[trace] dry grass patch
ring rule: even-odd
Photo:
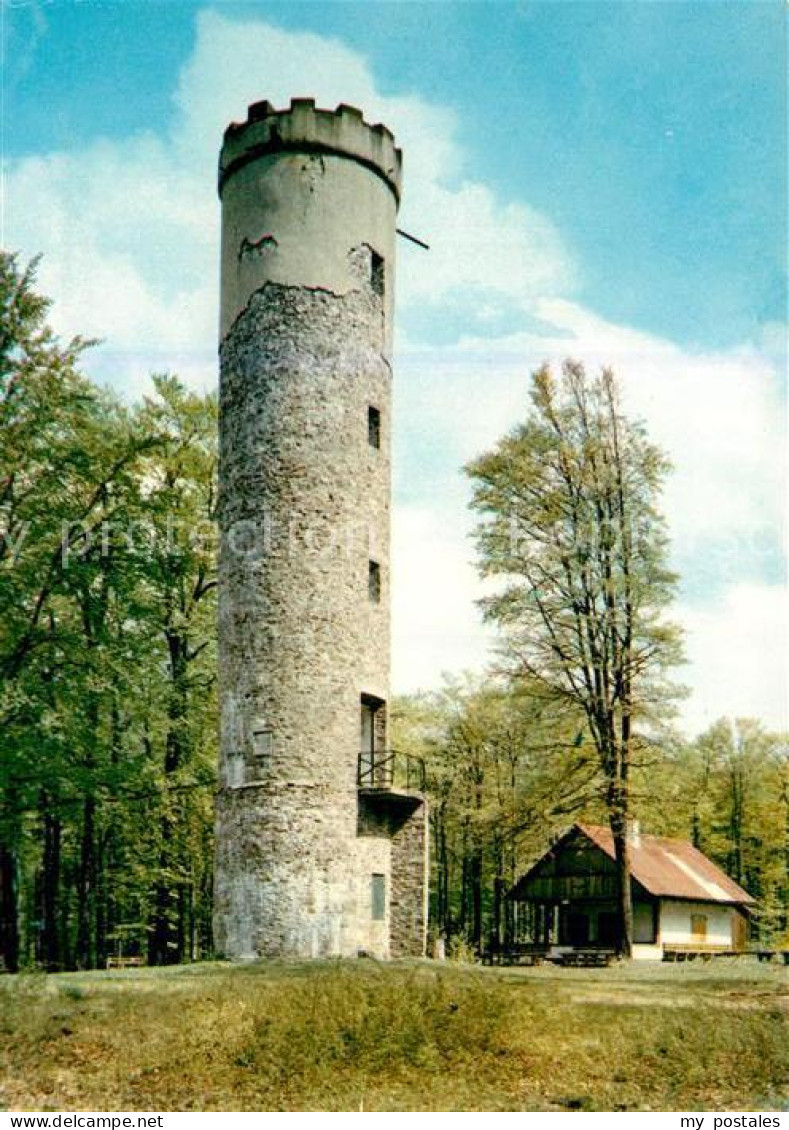
[[[486,970],[430,963],[382,966],[371,962],[303,964],[269,963],[243,968],[220,965],[0,979],[0,1107],[31,1110],[347,1110],[778,1109],[787,1101],[789,1070],[786,975],[782,969],[745,965],[725,970],[630,966],[608,970]]]

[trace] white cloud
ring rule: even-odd
[[[27,256],[43,251],[39,277],[40,288],[55,299],[51,321],[63,336],[78,334],[105,340],[115,368],[115,385],[135,392],[146,383],[149,369],[172,368],[176,356],[186,359],[188,365],[213,359],[216,327],[216,267],[208,271],[207,262],[218,257],[216,215],[209,196],[169,155],[166,140],[141,134],[122,143],[99,141],[82,152],[35,156],[11,164],[5,180],[6,216],[4,246],[20,249]],[[110,377],[110,358],[97,351],[90,360],[93,371]]]
[[[331,108],[343,102],[362,107],[368,121],[382,120],[396,132],[398,143],[406,149],[408,166],[429,182],[459,173],[463,153],[455,141],[456,121],[454,113],[445,107],[429,104],[417,97],[382,96],[365,58],[338,40],[305,32],[284,31],[259,20],[231,22],[216,12],[205,11],[198,16],[195,49],[180,75],[176,96],[179,118],[175,131],[181,151],[210,161],[213,173],[221,135],[230,120],[245,120],[248,104],[265,98],[277,106],[287,106],[292,97],[315,97],[319,105]]]
[[[397,361],[396,431],[405,450],[430,464],[430,480],[420,487],[422,504],[436,515],[431,552],[401,546],[396,561],[410,552],[415,583],[434,596],[424,609],[420,600],[398,602],[398,644],[409,657],[408,640],[429,635],[423,625],[432,608],[458,608],[477,599],[483,591],[468,570],[469,547],[464,507],[470,491],[458,474],[459,466],[490,446],[527,411],[529,371],[545,360],[558,364],[567,355],[582,359],[592,368],[611,363],[622,378],[627,411],[646,419],[651,437],[668,451],[676,464],[663,501],[676,552],[686,566],[685,580],[691,589],[709,587],[701,601],[685,602],[674,615],[688,629],[688,664],[677,676],[695,690],[679,711],[684,725],[694,731],[724,713],[762,717],[770,726],[787,727],[785,687],[789,673],[785,620],[786,589],[759,584],[765,557],[779,552],[785,515],[785,423],[779,366],[751,348],[706,356],[687,353],[672,343],[604,321],[568,302],[537,303],[542,323],[553,326],[554,334],[521,333],[502,338],[467,338],[454,347],[426,347],[403,341]],[[457,614],[454,624],[461,625],[463,665],[482,667],[487,659],[486,637],[478,623]],[[726,584],[726,574],[754,573],[751,583]],[[448,647],[433,664],[433,683],[447,664]],[[394,668],[408,682],[410,667],[404,658]],[[457,516],[457,532],[441,517],[448,512]],[[395,527],[395,545],[411,529]],[[455,578],[447,592],[442,589],[442,578]]]
[[[503,205],[485,186],[467,181],[454,190],[420,176],[409,189],[407,200],[415,234],[427,238],[431,247],[430,255],[403,255],[400,262],[400,290],[405,302],[437,301],[459,290],[473,288],[497,297],[505,296],[521,300],[541,294],[566,292],[573,285],[573,267],[556,231],[547,219],[523,204]]]
[[[403,262],[402,301],[419,302],[426,294],[434,299],[476,280],[504,293],[554,293],[569,282],[570,266],[551,223],[523,205],[501,206],[485,186],[468,181],[449,188],[444,181],[461,173],[462,156],[454,113],[416,97],[381,96],[365,59],[340,42],[310,34],[282,31],[259,21],[231,21],[210,10],[198,15],[195,47],[177,82],[171,126],[166,136],[143,132],[130,138],[97,141],[83,149],[37,156],[6,164],[4,245],[31,255],[42,251],[41,288],[56,300],[52,321],[63,335],[78,333],[106,339],[114,364],[99,352],[90,363],[94,374],[136,393],[151,369],[174,368],[177,360],[200,386],[214,380],[217,315],[219,206],[216,195],[216,161],[222,133],[229,121],[245,117],[248,104],[264,96],[278,105],[289,105],[290,96],[307,93],[329,108],[343,101],[363,106],[368,120],[385,120],[408,155],[407,207],[438,240],[434,254]]]
[[[456,672],[483,667],[494,642],[493,632],[484,626],[474,602],[481,593],[473,561],[472,547],[468,537],[468,524],[456,510],[427,506],[401,506],[395,510],[393,525],[392,596],[393,633],[393,682],[396,692],[435,688],[444,672]]]
[[[621,379],[627,413],[645,419],[651,439],[668,453],[675,467],[668,479],[664,503],[673,537],[684,558],[712,541],[728,540],[734,553],[745,545],[760,546],[781,540],[785,514],[786,475],[783,456],[786,446],[786,421],[781,368],[767,356],[750,347],[719,354],[690,354],[669,341],[609,323],[567,300],[538,301],[533,308],[548,332],[522,332],[501,338],[465,338],[456,347],[404,347],[398,369],[410,380],[403,396],[401,428],[408,427],[407,419],[417,419],[458,465],[486,448],[526,413],[529,373],[545,360],[557,366],[568,356],[583,360],[591,372],[609,363]],[[447,413],[448,402],[458,406],[457,412]]]
[[[261,96],[285,106],[293,95],[310,95],[327,108],[348,101],[392,127],[405,152],[406,193],[400,224],[431,241],[432,251],[399,257],[398,301],[402,310],[457,311],[457,299],[485,305],[479,316],[491,331],[504,309],[538,329],[464,341],[443,349],[399,339],[396,403],[399,460],[408,503],[397,510],[395,529],[395,669],[400,686],[434,683],[442,669],[479,665],[488,641],[472,602],[479,591],[472,565],[460,464],[491,444],[526,411],[528,372],[540,362],[573,354],[593,364],[612,363],[624,379],[628,407],[646,418],[651,434],[674,458],[677,468],[665,500],[676,542],[701,560],[712,540],[750,538],[774,541],[783,516],[783,474],[776,455],[783,449],[779,338],[773,331],[762,347],[706,356],[688,354],[670,342],[606,322],[570,301],[578,270],[550,220],[523,203],[505,204],[465,166],[460,124],[452,110],[417,97],[383,95],[364,56],[335,39],[278,29],[257,20],[233,21],[211,11],[198,15],[195,46],[174,90],[173,115],[167,132],[94,142],[83,149],[21,159],[6,165],[4,246],[44,255],[40,286],[55,299],[53,319],[60,332],[95,335],[107,341],[91,363],[93,373],[135,395],[153,370],[172,369],[200,388],[215,381],[219,210],[215,186],[216,158],[223,128]],[[721,596],[721,617],[692,605],[682,611],[694,633],[690,680],[698,687],[698,711],[733,712],[715,688],[743,691],[737,631],[750,641],[743,589]],[[768,687],[782,664],[773,616],[762,616],[767,647],[748,647],[757,676],[746,685]],[[770,690],[747,698],[766,718],[779,698]],[[723,620],[731,625],[726,651],[720,647]]]
[[[727,588],[720,598],[705,606],[679,608],[679,615],[687,631],[687,651],[693,676],[693,695],[681,712],[689,731],[700,732],[721,716],[760,718],[767,727],[785,731],[789,722],[787,655],[789,651],[789,620],[786,590],[781,586],[743,584]]]
[[[785,472],[781,455],[785,448],[786,428],[781,369],[766,355],[749,346],[723,353],[688,353],[669,341],[610,324],[567,302],[540,302],[541,315],[574,336],[572,343],[563,342],[559,352],[580,351],[593,365],[611,364],[621,375],[628,411],[647,420],[651,438],[668,452],[676,467],[667,485],[666,504],[674,537],[687,545],[725,536],[750,537],[766,531],[779,535],[784,515]]]
[[[403,506],[395,514],[393,544],[394,687],[399,693],[438,685],[443,671],[482,670],[495,660],[495,633],[483,624],[475,603],[485,590],[473,566],[468,523],[452,511],[445,513],[428,507]],[[685,628],[687,665],[674,672],[677,681],[690,687],[691,695],[679,704],[679,722],[689,737],[701,732],[720,717],[758,718],[769,728],[784,732],[789,726],[787,659],[789,655],[789,606],[785,587],[753,583],[727,586],[715,598],[700,604],[680,604],[671,615]]]

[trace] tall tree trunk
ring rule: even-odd
[[[782,889],[782,905],[781,928],[784,933],[789,929],[789,766],[784,765],[784,779],[782,785],[781,797],[784,807],[783,881],[781,885]]]
[[[452,927],[450,905],[450,865],[447,838],[446,815],[442,812],[438,826],[438,878],[439,900],[438,920],[441,931],[446,941],[450,937]]]
[[[6,972],[17,972],[19,968],[20,946],[18,897],[18,862],[15,848],[8,843],[0,842],[0,957]]]
[[[493,883],[493,901],[491,931],[491,940],[496,949],[500,949],[505,941],[507,930],[505,919],[505,901],[506,881],[504,875],[504,846],[500,836],[496,836],[494,843],[494,863],[495,871]]]
[[[95,859],[96,863],[96,878],[94,952],[96,965],[100,968],[105,966],[108,953],[107,935],[108,931],[107,918],[107,905],[108,901],[106,867],[106,857],[107,833],[104,829],[97,838]]]
[[[84,803],[80,855],[77,877],[77,931],[76,962],[79,969],[95,968],[96,963],[95,936],[96,871],[96,861],[95,799],[87,798]]]
[[[202,857],[203,865],[201,874],[200,903],[199,957],[204,957],[213,953],[213,873],[213,834],[206,828],[202,839],[203,845]]]
[[[628,813],[628,799],[626,789],[621,786],[611,785],[609,792],[609,821],[614,843],[617,880],[617,907],[618,913],[617,950],[618,956],[627,959],[632,958],[633,934],[633,920],[631,887],[629,826]]]
[[[186,952],[187,959],[191,962],[198,960],[198,950],[195,905],[195,892],[196,890],[194,872],[192,875],[187,892],[186,926],[188,945]]]
[[[482,851],[476,843],[470,861],[470,885],[472,920],[472,943],[476,952],[481,954],[482,946],[482,877],[483,868]]]
[[[467,940],[467,933],[470,916],[470,861],[468,847],[468,824],[465,820],[462,827],[461,848],[461,883],[458,928],[460,934]]]
[[[155,889],[153,929],[149,949],[149,960],[154,964],[173,964],[183,960],[184,943],[182,905],[182,890],[173,891],[173,873],[177,866],[175,840],[178,821],[169,792],[165,797],[160,829],[159,877]],[[170,683],[168,710],[168,728],[166,738],[164,768],[166,786],[184,763],[188,750],[186,735],[186,723],[188,715],[188,700],[187,679],[189,656],[188,640],[178,632],[168,627],[165,632],[170,662]]]
[[[738,884],[742,884],[744,880],[744,863],[743,838],[745,797],[744,774],[740,762],[736,759],[730,767],[730,836],[731,844],[728,871]],[[741,757],[741,750],[736,747],[735,758]]]
[[[185,883],[181,882],[178,886],[177,891],[177,941],[178,961],[181,962],[187,957],[187,939],[188,935],[187,924],[187,895]]]
[[[48,811],[52,800],[48,796],[42,795],[44,845],[43,846],[41,905],[42,926],[41,931],[41,959],[47,971],[58,971],[64,967],[62,947],[62,917],[60,901],[62,828],[59,818]]]
[[[169,876],[170,856],[170,842],[172,835],[171,823],[167,814],[162,817],[160,829],[161,843],[159,855],[159,876],[155,888],[153,921],[149,941],[148,962],[153,965],[163,965],[173,963],[177,960],[174,955],[174,947],[171,943],[173,935],[171,919],[172,902]]]

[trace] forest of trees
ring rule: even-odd
[[[79,372],[86,341],[59,342],[48,328],[48,304],[35,290],[35,269],[4,253],[0,268],[0,969],[102,967],[110,954],[135,953],[155,965],[210,957],[214,794],[217,756],[215,515],[217,462],[216,397],[192,393],[170,374],[154,377],[150,395],[132,405],[99,388]],[[431,814],[431,931],[447,939],[451,954],[472,953],[507,935],[512,923],[507,891],[521,871],[574,819],[609,821],[611,786],[584,704],[570,695],[546,695],[543,670],[509,665],[487,677],[461,677],[433,691],[400,699],[394,704],[392,745],[425,759]],[[762,938],[789,940],[789,750],[786,737],[765,732],[756,721],[720,722],[692,743],[667,727],[628,747],[628,809],[648,832],[689,837],[760,900],[754,926]]]
[[[431,808],[431,923],[434,934],[448,939],[449,952],[474,953],[506,940],[513,923],[505,891],[575,819],[607,824],[606,783],[595,753],[577,721],[547,709],[528,688],[489,678],[450,683],[438,692],[399,699],[396,713],[397,743],[426,757]],[[756,720],[719,721],[691,743],[670,731],[634,764],[631,783],[631,812],[646,833],[690,840],[759,900],[751,927],[760,941],[789,946],[789,737],[765,731]]]
[[[200,956],[210,949],[212,811],[216,756],[214,511],[216,496],[216,401],[191,394],[173,377],[154,378],[155,393],[131,408],[91,383],[77,369],[86,342],[58,343],[47,327],[47,303],[34,292],[34,271],[4,255],[0,267],[0,801],[0,919],[2,961],[9,970],[31,962],[51,969],[98,966],[121,947],[142,949],[150,961],[162,963]]]

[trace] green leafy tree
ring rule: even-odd
[[[514,687],[502,679],[465,677],[446,681],[441,691],[402,698],[396,701],[393,714],[396,747],[424,758],[430,817],[432,882],[431,919],[434,932],[454,946],[479,952],[511,942],[514,929],[513,906],[506,896],[522,869],[569,817],[587,804],[597,784],[597,764],[577,742],[579,720],[541,699],[535,700],[520,683]]]
[[[606,808],[615,846],[619,884],[619,950],[626,957],[632,950],[632,916],[627,828],[631,812],[631,776],[635,759],[646,745],[648,730],[660,723],[672,693],[664,672],[680,659],[680,632],[663,619],[676,582],[667,565],[667,541],[657,501],[668,464],[661,452],[648,441],[643,426],[626,418],[621,412],[615,378],[609,369],[590,379],[581,364],[566,361],[558,381],[546,365],[532,376],[532,410],[526,421],[466,468],[474,487],[472,506],[482,517],[477,530],[482,575],[505,579],[505,587],[484,601],[486,615],[502,629],[514,674],[530,682],[547,700],[582,713],[604,783]]]
[[[53,969],[100,965],[118,947],[169,962],[210,949],[212,799],[216,745],[213,512],[216,487],[216,401],[189,393],[174,377],[156,378],[153,396],[132,409],[91,383],[77,369],[85,341],[61,345],[47,326],[48,302],[34,292],[34,265],[23,270],[12,255],[0,259],[0,872],[0,964],[13,970],[26,961]]]
[[[653,786],[648,808],[650,827],[663,834],[691,838],[694,844],[723,868],[757,900],[752,922],[754,931],[765,945],[789,941],[789,739],[786,734],[770,733],[754,719],[720,719],[694,740],[674,749]]]
[[[90,539],[114,511],[117,487],[128,477],[147,441],[130,428],[126,411],[79,374],[76,363],[88,343],[78,338],[63,346],[56,338],[46,322],[49,303],[34,290],[35,262],[22,269],[14,256],[0,253],[0,720],[4,753],[0,762],[0,902],[2,906],[2,955],[7,968],[15,968],[19,961],[20,872],[24,814],[36,805],[45,809],[64,744],[56,718],[57,687],[73,663],[74,623],[64,611],[72,549]],[[60,833],[50,814],[49,851],[58,855]]]
[[[161,441],[145,467],[146,501],[145,518],[151,543],[146,582],[148,597],[147,615],[159,637],[163,651],[162,718],[160,733],[165,800],[158,825],[158,874],[153,900],[149,952],[151,962],[162,964],[182,960],[194,947],[196,893],[210,893],[212,849],[210,837],[199,826],[211,823],[210,792],[202,793],[209,806],[195,813],[195,800],[186,784],[214,785],[216,759],[215,640],[216,592],[217,400],[188,392],[177,379],[166,375],[154,379],[155,396],[148,399],[141,412],[146,425]],[[194,855],[194,835],[202,841],[203,857]]]

